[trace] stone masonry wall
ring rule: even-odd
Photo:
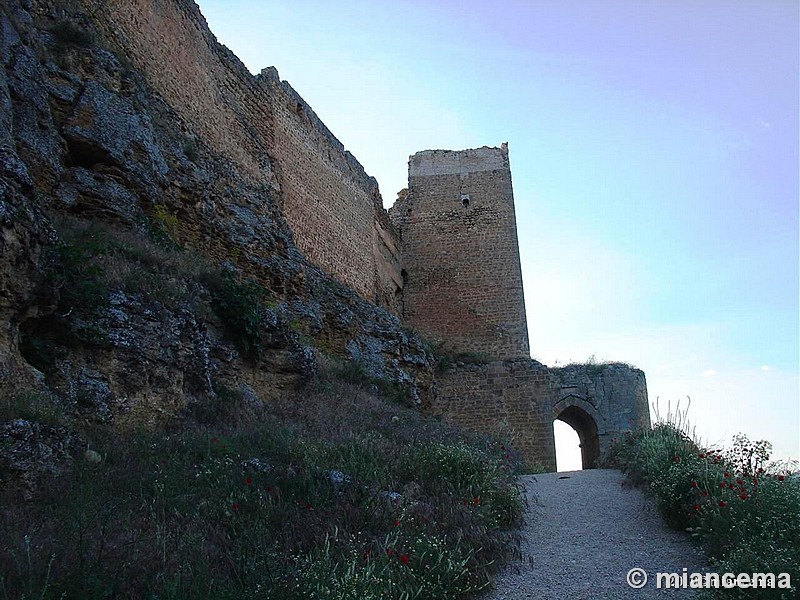
[[[307,256],[371,301],[397,312],[399,307],[395,292],[402,284],[399,265],[400,259],[394,231],[388,221],[376,180],[367,175],[360,163],[351,155],[319,119],[309,105],[285,82],[281,82],[275,68],[263,69],[258,78],[270,98],[274,128],[273,154],[281,170],[278,175],[282,189],[283,211],[295,235],[296,243]]]
[[[315,262],[370,301],[398,314],[400,309],[401,267],[396,234],[382,206],[376,180],[368,176],[360,164],[331,133],[287,82],[280,82],[276,69],[267,69],[255,78],[232,52],[217,42],[195,2],[188,0],[127,0],[123,2],[100,2],[79,0],[104,32],[146,76],[149,83],[179,114],[188,140],[197,139],[233,162],[243,177],[270,185],[278,198],[300,249]]]
[[[555,445],[552,421],[552,409],[558,384],[547,367],[531,359],[517,360],[497,361],[482,365],[459,365],[445,373],[437,380],[438,396],[432,408],[433,414],[442,416],[445,420],[476,431],[504,436],[521,453],[529,467],[539,466],[551,471],[555,470]]]
[[[446,342],[453,350],[484,353],[494,359],[529,357],[529,350],[511,177],[506,144],[500,148],[482,148],[460,151],[429,150],[417,153],[409,161],[409,194],[390,209],[390,215],[401,234],[405,269],[407,276],[403,299],[403,316],[406,323],[436,341]]]
[[[641,370],[622,363],[572,365],[550,369],[557,381],[557,396],[550,419],[557,419],[570,407],[577,407],[588,414],[596,422],[600,455],[606,450],[614,438],[618,438],[623,432],[649,428],[651,424],[645,374]]]

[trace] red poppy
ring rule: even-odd
[[[700,457],[701,459],[706,457],[706,454],[704,453],[700,453],[699,455],[699,459]]]
[[[724,482],[721,482],[719,485],[720,488],[725,489],[727,486],[728,485]]]
[[[245,484],[250,487],[253,483],[253,481],[252,477],[248,476],[245,480]]]
[[[473,500],[473,504],[476,506],[480,505],[481,501],[479,497],[475,497]]]
[[[506,449],[504,444],[500,444],[500,449],[504,451]]]
[[[701,496],[706,497],[709,495],[709,492],[705,490],[702,490],[701,492]]]
[[[400,520],[395,520],[394,522],[394,526],[400,526],[401,523]]]
[[[748,494],[746,493],[741,493],[739,496],[741,500],[745,500],[749,498]]]
[[[723,500],[720,500],[718,503],[719,507],[723,507],[727,506],[727,502]]]
[[[410,560],[407,554],[403,554],[400,558],[401,562],[406,565],[409,564]]]
[[[693,481],[691,485],[692,488],[699,488],[699,483],[697,481]]]
[[[680,462],[680,456],[676,456],[678,455],[672,457],[672,462]]]
[[[238,503],[233,503],[232,506],[232,510],[234,511],[238,511],[240,508],[240,504]]]
[[[778,475],[777,479],[782,482],[783,481],[785,480],[785,475]]]
[[[724,475],[725,478],[730,478],[732,476],[730,472],[725,472]]]
[[[697,512],[701,510],[701,506],[699,504],[695,504],[693,507],[693,509],[696,513]]]

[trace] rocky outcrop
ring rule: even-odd
[[[162,426],[178,419],[213,420],[232,407],[260,406],[311,379],[322,356],[355,361],[370,381],[387,381],[417,405],[428,405],[433,391],[431,356],[419,339],[402,329],[399,319],[371,304],[309,262],[297,248],[280,207],[280,190],[272,176],[248,177],[234,161],[205,145],[129,63],[122,47],[113,51],[78,2],[11,0],[0,7],[0,281],[0,393],[9,398],[23,389],[40,390],[62,410],[81,419],[121,426]],[[264,163],[262,173],[271,173],[271,165]]]

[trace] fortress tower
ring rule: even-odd
[[[400,197],[390,211],[391,218],[400,233],[404,258],[403,321],[429,338],[443,343],[456,352],[482,353],[493,359],[529,358],[529,349],[512,185],[507,144],[499,148],[486,147],[458,151],[440,150],[424,150],[409,158],[409,190]]]

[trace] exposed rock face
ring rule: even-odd
[[[267,157],[261,156],[261,178],[253,178],[250,163],[241,171],[235,161],[205,145],[129,63],[120,49],[113,52],[78,2],[10,0],[0,8],[0,325],[0,394],[9,397],[29,388],[53,397],[61,409],[93,421],[124,425],[164,425],[177,418],[213,419],[220,405],[234,396],[246,404],[262,404],[311,378],[322,353],[357,360],[368,375],[405,387],[409,399],[420,405],[429,404],[432,392],[431,357],[422,342],[402,329],[399,320],[329,277],[298,250],[280,207],[282,198]],[[73,446],[69,432],[44,432],[31,425],[29,434],[41,439],[61,436],[63,453]],[[259,303],[244,304],[239,291],[263,295]],[[22,436],[20,425],[5,425],[3,436]],[[251,311],[235,316],[234,309]]]

